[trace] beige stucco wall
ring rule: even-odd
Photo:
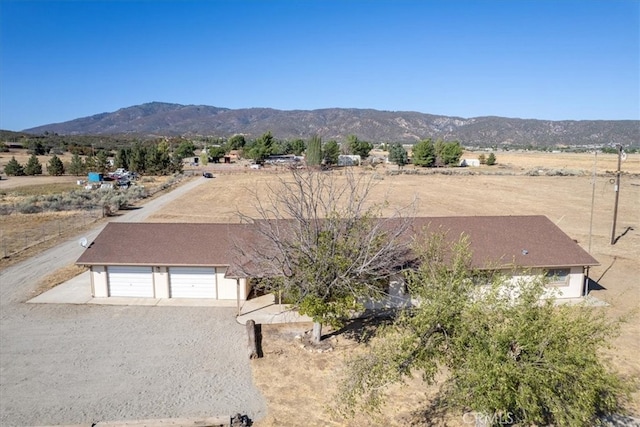
[[[90,272],[92,296],[97,298],[102,297],[108,297],[108,286],[106,268],[103,266],[95,265],[91,267]]]
[[[169,276],[167,267],[153,267],[153,272],[154,294],[155,298],[169,298],[170,293],[169,288]]]
[[[548,298],[552,296],[558,299],[575,298],[579,298],[583,296],[584,279],[583,268],[581,267],[571,267],[569,274],[566,280],[560,283],[549,283],[543,298]],[[544,271],[538,270],[528,274],[514,275],[512,279],[515,281],[533,279],[540,275],[544,274]]]
[[[394,308],[409,307],[412,303],[411,296],[406,292],[406,288],[403,279],[399,278],[390,282],[386,297],[378,301],[367,298],[360,301],[367,310],[376,310]]]
[[[549,283],[545,292],[542,298],[548,298],[553,296],[558,299],[579,298],[583,296],[584,278],[583,267],[571,267],[565,281],[556,283]],[[391,282],[389,288],[387,297],[380,301],[375,301],[368,299],[361,300],[366,309],[377,309],[406,307],[416,303],[405,291],[405,286],[400,278]],[[510,281],[514,284],[524,281],[533,280],[544,274],[543,269],[531,272],[509,273],[504,273],[511,276]]]
[[[236,279],[226,278],[225,279],[226,267],[217,267],[216,270],[217,295],[219,300],[236,300],[238,297],[238,283]],[[245,301],[248,295],[249,290],[246,279],[239,279],[240,293],[240,300]]]

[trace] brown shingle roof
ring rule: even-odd
[[[247,238],[246,233],[251,229],[241,224],[164,223],[109,223],[75,263],[87,265],[141,265],[164,266],[224,266],[232,264],[235,255],[234,246],[234,239]]]
[[[247,224],[133,223],[109,223],[75,263],[85,265],[140,265],[163,266],[229,266],[243,262],[234,247],[237,241],[247,245],[256,239],[252,226]],[[448,217],[414,218],[411,230],[418,237],[424,229],[430,232],[438,230],[445,233],[448,239],[458,239],[463,233],[468,236],[473,254],[473,264],[477,267],[505,267],[516,266],[528,268],[545,268],[598,265],[598,262],[545,216],[472,216],[468,217]]]
[[[444,231],[448,239],[457,240],[463,233],[468,237],[472,253],[472,265],[479,268],[496,267],[506,267],[545,268],[599,265],[597,261],[557,226],[546,217],[538,215],[536,216],[480,216],[458,217],[414,218],[413,230],[417,232],[425,227],[430,231]]]

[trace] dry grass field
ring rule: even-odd
[[[61,239],[77,234],[101,221],[105,220],[101,206],[97,206],[90,209],[62,210],[50,210],[35,214],[29,213],[20,213],[17,207],[33,204],[32,196],[52,196],[67,193],[81,188],[76,181],[87,178],[66,175],[60,176],[50,176],[45,174],[36,176],[2,176],[0,183],[0,208],[4,211],[0,218],[0,269],[10,265],[49,247],[53,246]],[[13,150],[9,153],[0,153],[0,172],[13,155],[24,166],[30,156],[23,150]],[[145,186],[150,194],[154,194],[170,177],[143,177],[141,184]],[[37,156],[44,167],[51,156]],[[70,161],[71,155],[67,153],[59,156],[64,162]],[[14,211],[10,214],[5,216],[7,210]]]
[[[458,170],[465,174],[448,174],[444,169],[426,174],[387,175],[384,168],[364,169],[362,173],[375,174],[378,183],[375,190],[375,199],[388,201],[390,207],[405,206],[416,196],[419,203],[417,214],[425,216],[474,215],[545,215],[599,260],[600,266],[592,269],[590,276],[600,284],[590,295],[609,304],[605,309],[612,317],[633,315],[613,342],[614,347],[603,355],[611,365],[630,378],[640,378],[640,331],[637,314],[640,296],[640,155],[631,155],[623,162],[616,233],[617,243],[611,246],[614,199],[613,171],[617,169],[617,156],[598,154],[595,186],[591,176],[594,164],[594,154],[534,153],[498,153],[498,166]],[[415,381],[405,387],[393,387],[389,406],[382,418],[373,421],[364,419],[342,420],[331,410],[332,398],[344,356],[361,347],[343,334],[334,338],[335,352],[318,354],[301,349],[293,337],[309,327],[308,323],[299,325],[262,325],[264,358],[252,362],[255,382],[266,397],[269,407],[269,417],[254,424],[258,427],[272,427],[285,425],[338,426],[382,425],[391,426],[425,425],[424,419],[412,411],[419,405],[428,405],[434,390]],[[219,222],[236,221],[238,210],[248,214],[252,212],[252,194],[255,189],[261,194],[282,174],[267,171],[239,170],[228,173],[222,164],[214,170],[216,177],[191,194],[173,202],[148,220],[158,222]],[[529,176],[528,171],[541,169],[558,169],[575,176]],[[640,393],[635,392],[628,407],[635,416],[640,416]],[[443,425],[464,425],[460,414],[449,414]],[[593,200],[593,223],[590,227]]]
[[[640,330],[637,312],[640,305],[640,154],[631,155],[623,162],[615,245],[610,245],[614,200],[613,172],[617,169],[617,155],[597,155],[597,175],[594,183],[591,176],[594,165],[594,154],[498,152],[496,166],[447,170],[421,170],[417,173],[391,174],[395,167],[362,168],[360,173],[372,174],[376,177],[375,200],[388,202],[390,209],[409,204],[415,197],[418,201],[417,215],[428,216],[473,215],[546,215],[601,263],[589,275],[601,285],[589,295],[610,304],[604,309],[612,317],[634,315],[622,328],[620,336],[613,339],[613,347],[602,356],[615,368],[628,377],[640,379]],[[366,417],[353,420],[340,419],[331,409],[337,378],[345,356],[363,347],[347,335],[339,334],[332,338],[335,351],[331,353],[310,353],[300,347],[294,336],[310,328],[310,324],[262,325],[264,357],[251,362],[255,381],[267,400],[269,415],[253,424],[257,427],[272,427],[288,425],[325,426],[351,426],[464,425],[460,414],[451,413],[440,423],[426,423],[421,415],[414,410],[431,402],[435,390],[415,380],[405,387],[394,387],[390,391],[392,403],[380,418],[372,421]],[[254,192],[263,193],[287,172],[273,169],[253,170],[237,165],[208,165],[203,169],[212,171],[215,176],[187,195],[167,205],[147,220],[154,222],[236,222],[238,210],[251,215]],[[635,416],[640,416],[640,393],[635,392],[628,407]],[[0,190],[19,187],[22,179],[0,180]],[[30,180],[58,181],[56,177],[26,177]],[[0,158],[1,169],[12,153],[4,153]],[[563,176],[546,176],[549,170],[561,171]],[[465,158],[477,158],[478,153],[465,153]],[[3,220],[2,228],[12,227]],[[532,171],[541,171],[534,177]]]

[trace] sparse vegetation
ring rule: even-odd
[[[555,305],[553,297],[540,302],[546,286],[542,275],[536,280],[521,280],[515,283],[498,274],[489,275],[472,269],[468,242],[463,237],[455,244],[448,244],[442,235],[435,235],[426,242],[417,242],[415,249],[420,259],[418,269],[406,273],[407,290],[420,303],[399,313],[390,326],[381,328],[368,351],[351,359],[347,367],[337,401],[346,415],[355,410],[380,411],[385,403],[384,391],[390,384],[402,382],[417,372],[428,385],[445,369],[447,378],[439,389],[438,400],[446,403],[447,408],[484,414],[491,424],[517,423],[522,425],[591,426],[597,424],[599,416],[619,411],[629,389],[619,375],[606,367],[600,357],[601,351],[619,331],[618,321],[607,320],[601,310],[584,306]],[[486,285],[480,292],[476,283],[479,276]]]
[[[495,165],[497,160],[495,155],[492,151],[488,156],[486,160],[486,164],[487,166],[491,166]]]

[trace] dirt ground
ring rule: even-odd
[[[615,235],[616,243],[611,246],[614,200],[614,172],[617,167],[617,155],[607,155],[552,153],[509,153],[497,154],[498,166],[460,169],[450,174],[444,170],[430,170],[423,174],[388,175],[384,167],[366,170],[377,177],[375,199],[388,201],[390,208],[405,206],[416,197],[418,201],[417,215],[429,216],[476,215],[546,215],[599,261],[601,265],[591,269],[590,276],[600,285],[589,294],[610,304],[606,310],[613,318],[637,313],[640,303],[640,154],[629,155],[623,164]],[[331,408],[336,379],[345,356],[358,347],[354,341],[340,335],[335,338],[335,352],[318,354],[301,349],[294,337],[311,326],[298,325],[262,325],[264,358],[252,362],[254,380],[268,401],[269,415],[253,424],[258,427],[271,427],[287,425],[332,426],[354,426],[367,425],[406,426],[412,420],[423,426],[413,410],[428,405],[434,390],[415,380],[405,387],[396,387],[391,390],[391,402],[380,419],[364,421],[360,418],[353,420],[340,419]],[[237,212],[252,213],[252,189],[261,193],[280,176],[274,171],[235,170],[230,174],[218,166],[216,178],[207,183],[209,191],[199,191],[174,201],[147,220],[159,222],[224,222],[237,220]],[[638,318],[636,314],[622,328],[620,336],[613,341],[614,347],[603,356],[624,375],[640,379],[640,332]],[[635,416],[640,416],[640,393],[635,392],[628,407]],[[464,425],[462,414],[450,414],[446,425]],[[545,176],[547,170],[560,170],[565,176]],[[591,178],[595,163],[597,173],[595,181]],[[539,176],[530,176],[532,171],[539,171]],[[467,157],[477,158],[475,153]]]
[[[611,245],[614,199],[614,172],[617,167],[617,155],[597,154],[530,153],[498,152],[496,166],[447,170],[419,170],[419,174],[387,174],[396,167],[363,168],[365,172],[376,177],[375,199],[389,201],[389,209],[407,205],[416,197],[418,201],[417,215],[430,216],[469,215],[546,215],[599,261],[600,265],[591,270],[590,275],[600,286],[590,291],[591,295],[610,304],[605,310],[613,317],[635,313],[640,306],[640,154],[629,155],[623,164],[615,238],[617,243]],[[257,427],[271,427],[287,425],[328,426],[359,426],[363,425],[404,426],[422,422],[414,410],[429,405],[435,388],[426,387],[416,379],[405,387],[394,387],[390,391],[392,405],[386,408],[381,418],[372,421],[366,417],[352,420],[341,419],[331,408],[337,378],[345,356],[362,348],[347,336],[339,334],[332,338],[336,350],[330,353],[308,353],[294,337],[310,328],[309,324],[284,325],[262,325],[264,358],[251,361],[254,381],[268,402],[268,415],[253,424]],[[266,168],[258,171],[232,165],[211,165],[203,167],[216,175],[188,194],[166,205],[145,220],[152,222],[237,222],[237,211],[252,213],[252,191],[263,193],[285,171]],[[628,377],[640,378],[640,329],[637,315],[622,327],[620,336],[613,340],[614,347],[603,355],[613,367]],[[634,392],[629,410],[636,416],[640,416],[640,393]],[[449,414],[446,425],[465,425],[460,414]],[[549,170],[561,171],[563,176],[546,176]],[[595,160],[597,175],[594,183],[591,176]],[[477,158],[477,152],[464,157]],[[538,176],[531,176],[533,171],[539,171]]]
[[[64,238],[53,248],[34,255],[12,266],[0,269],[0,426],[85,425],[133,425],[123,420],[171,419],[170,425],[186,425],[188,418],[193,423],[206,417],[233,414],[240,410],[255,420],[267,416],[264,398],[254,385],[249,361],[246,355],[246,329],[236,322],[236,308],[215,307],[166,307],[133,305],[65,304],[25,303],[34,296],[59,282],[63,276],[74,277],[84,269],[73,265],[83,251],[76,237]],[[194,191],[205,183],[203,178],[185,180],[170,192],[147,199],[140,209],[128,210],[108,219],[112,221],[140,222],[170,199]],[[95,225],[83,235],[91,242],[102,229]]]
[[[35,214],[20,213],[15,211],[8,215],[0,215],[0,270],[57,244],[60,240],[81,232],[109,219],[101,207],[95,205],[93,208],[67,211],[46,211]],[[20,206],[34,196],[63,194],[73,190],[82,188],[77,185],[78,177],[41,175],[43,176],[28,176],[10,177],[0,180],[0,207],[10,206]],[[168,176],[145,176],[140,181],[140,185],[144,185],[151,195],[139,203],[145,203],[159,195],[158,190],[171,178]]]

